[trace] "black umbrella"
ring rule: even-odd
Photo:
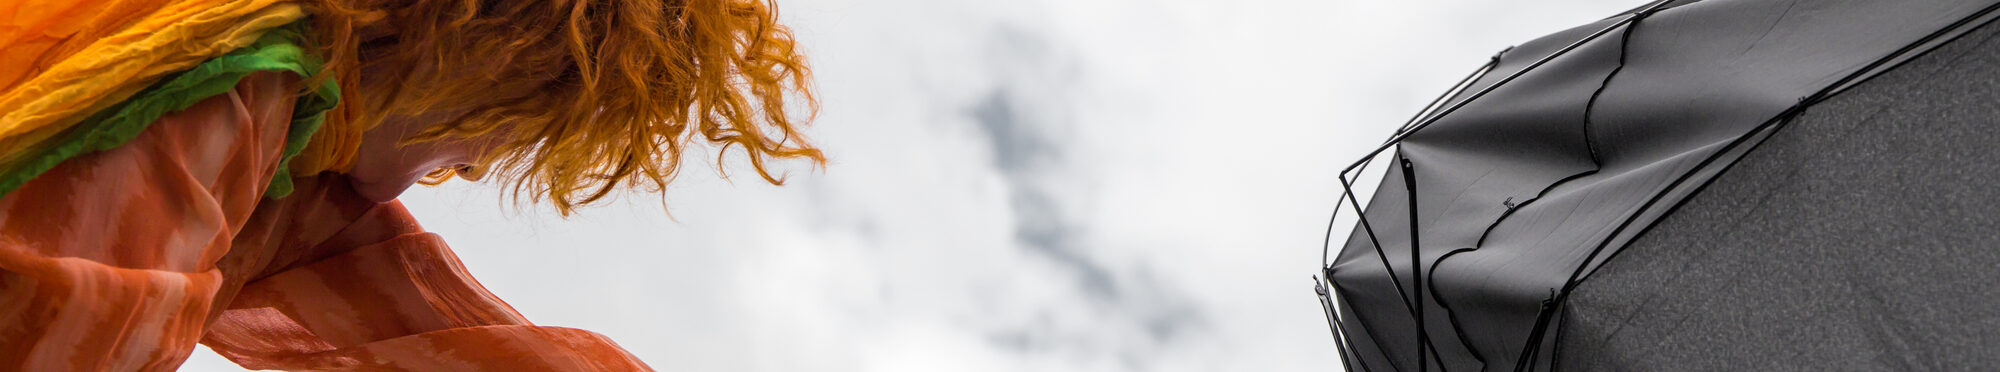
[[[2000,100],[2000,27],[1991,26],[2000,1],[1821,0],[1817,1],[1711,0],[1659,2],[1508,49],[1416,117],[1376,151],[1342,172],[1344,187],[1377,155],[1389,156],[1391,166],[1318,286],[1346,367],[1366,371],[1644,370],[1975,369],[2000,365],[2000,248]],[[1342,201],[1359,204],[1350,186]]]

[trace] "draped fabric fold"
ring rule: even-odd
[[[311,77],[321,68],[303,21],[308,13],[298,1],[273,0],[0,0],[0,41],[0,196],[58,162],[80,153],[105,149],[127,140],[154,117],[227,90],[242,75],[252,71],[281,70]],[[312,87],[299,101],[299,114],[287,152],[302,155],[304,167],[285,167],[271,186],[272,197],[284,196],[289,188],[289,174],[316,174],[332,165],[326,159],[352,157],[354,141],[318,138],[326,125],[346,138],[357,132],[342,121],[324,119],[340,98],[340,88],[330,79],[318,79],[322,84]]]
[[[171,74],[187,70],[205,61],[251,45],[267,31],[306,17],[301,5],[275,0],[86,1],[68,0],[16,0],[2,6],[12,14],[0,27],[0,72],[0,136],[0,149],[21,149],[50,138],[94,114],[122,101]],[[23,154],[0,152],[0,162],[12,162]]]
[[[248,283],[213,325],[204,343],[247,368],[298,370],[506,370],[510,371],[639,370],[646,367],[607,338],[584,330],[535,326],[472,279],[439,236],[427,233],[411,233]]]

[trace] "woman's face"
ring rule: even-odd
[[[355,191],[368,200],[379,203],[393,200],[432,171],[442,168],[467,166],[474,163],[492,147],[502,130],[471,138],[447,138],[416,143],[405,146],[397,145],[432,125],[457,117],[460,113],[429,113],[415,116],[394,116],[385,118],[380,125],[364,133],[356,160],[348,175]]]
[[[458,167],[474,163],[497,143],[502,131],[492,131],[484,135],[468,138],[453,137],[416,143],[405,146],[399,144],[435,125],[456,119],[469,112],[464,109],[448,109],[413,115],[391,115],[384,117],[381,123],[364,133],[353,168],[347,174],[354,190],[368,200],[379,203],[391,201],[434,170],[450,167]],[[400,83],[380,78],[389,74],[378,70],[379,66],[365,65],[360,74],[359,88],[365,92],[393,91],[388,86]],[[362,31],[367,38],[376,38],[387,34],[388,28],[378,27]],[[416,71],[427,71],[427,67],[421,66]]]

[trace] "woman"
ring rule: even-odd
[[[656,191],[674,177],[684,149],[701,141],[743,151],[763,179],[780,183],[764,166],[766,158],[825,161],[797,130],[804,122],[786,112],[787,93],[806,95],[808,71],[773,9],[760,0],[301,0],[0,0],[0,57],[0,317],[0,370],[172,370],[199,341],[246,368],[332,370],[643,370],[647,367],[600,334],[531,324],[469,277],[439,237],[424,232],[394,198],[413,183],[486,178],[508,185],[517,197],[551,202],[565,215],[623,186]]]

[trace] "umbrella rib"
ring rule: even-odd
[[[1313,279],[1315,292],[1318,298],[1324,314],[1329,325],[1329,329],[1339,351],[1339,356],[1344,370],[1349,372],[1353,371],[1353,365],[1348,356],[1348,347],[1345,342],[1344,331],[1340,324],[1340,321],[1336,315],[1328,286],[1322,282],[1319,276],[1314,276]]]
[[[1442,103],[1446,102],[1448,98],[1453,96],[1467,88],[1479,78],[1483,76],[1498,64],[1501,57],[1514,48],[1508,47],[1493,55],[1489,60],[1449,89],[1433,100],[1409,119],[1393,134],[1401,134],[1408,132],[1411,128],[1434,112]],[[1384,143],[1393,142],[1395,137],[1393,136]]]
[[[1444,93],[1434,99],[1397,130],[1396,135],[1405,132],[1427,113],[1434,109],[1448,98],[1458,93],[1496,66],[1501,56],[1513,48],[1509,47],[1497,53],[1486,63]],[[1337,217],[1343,204],[1347,201],[1342,198],[1337,198],[1335,207],[1328,221],[1326,230],[1323,237],[1321,268],[1329,267],[1331,236],[1337,224]],[[1362,165],[1361,169],[1365,171],[1368,162],[1372,161],[1372,157]],[[1347,172],[1342,172],[1340,176],[1345,177]],[[1326,280],[1331,281],[1330,275]]]
[[[1380,260],[1384,269],[1388,274],[1397,290],[1400,299],[1408,311],[1415,311],[1411,303],[1408,294],[1384,252],[1365,214],[1360,208],[1358,201],[1354,200],[1351,182],[1343,177],[1340,182],[1346,191],[1342,195],[1350,201],[1348,205],[1354,208],[1377,256]],[[1332,281],[1331,276],[1327,280]]]
[[[1367,219],[1365,212],[1361,211],[1358,201],[1353,201],[1353,195],[1351,181],[1341,177],[1343,188],[1347,190],[1342,194],[1351,201],[1350,206],[1355,209],[1366,234],[1369,238],[1377,256],[1391,280],[1399,295],[1399,299],[1406,308],[1406,314],[1414,314],[1416,308],[1410,304],[1411,297],[1405,290],[1401,281],[1390,263],[1386,253],[1382,250],[1378,239]],[[1430,345],[1429,349],[1435,354],[1435,345]],[[1332,283],[1330,275],[1327,282]]]
[[[1391,280],[1399,295],[1399,299],[1405,307],[1407,314],[1414,314],[1416,308],[1410,303],[1411,297],[1406,291],[1400,279],[1390,262],[1370,224],[1364,211],[1361,210],[1358,201],[1354,199],[1351,181],[1343,175],[1340,179],[1344,191],[1341,195],[1349,201],[1348,205],[1355,209],[1361,224],[1377,256]],[[1327,283],[1332,284],[1331,268],[1327,267],[1323,269],[1327,274]],[[1435,345],[1425,343],[1426,347],[1419,350],[1428,349],[1436,355]]]
[[[1372,372],[1372,369],[1365,358],[1360,355],[1358,349],[1343,349],[1341,351],[1344,358],[1349,353],[1353,354],[1353,360],[1359,364],[1364,372]],[[1331,286],[1331,281],[1329,280],[1328,290],[1330,295],[1338,302],[1343,297],[1339,288]],[[1347,334],[1344,327],[1336,325],[1335,329],[1344,339]],[[1351,367],[1347,367],[1351,371]]]
[[[1431,347],[1424,317],[1424,282],[1423,275],[1424,271],[1421,260],[1420,227],[1416,181],[1413,163],[1407,158],[1399,158],[1407,192],[1408,202],[1410,252],[1409,256],[1413,279],[1412,286],[1414,294],[1414,322],[1417,333],[1417,360],[1419,372],[1427,372],[1429,357],[1426,348]]]

